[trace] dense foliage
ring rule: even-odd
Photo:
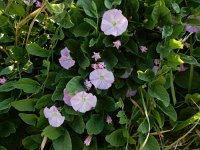
[[[196,149],[200,147],[200,131],[198,130],[200,118],[200,71],[199,67],[200,49],[200,0],[51,0],[38,1],[34,0],[0,0],[0,127],[0,150],[13,150],[22,149],[33,150],[37,149],[74,150],[90,149],[95,150],[116,150],[124,149],[128,150],[135,149],[142,150],[179,149],[183,150]]]

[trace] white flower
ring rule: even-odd
[[[93,71],[92,71],[89,76],[89,78],[91,82],[95,87],[95,88],[100,89],[107,89],[111,87],[111,86],[114,81],[114,76],[112,72],[107,70],[108,69],[97,69]]]
[[[53,105],[50,109],[46,107],[45,106],[44,113],[45,118],[47,118],[49,122],[50,125],[54,127],[58,127],[62,125],[64,121],[65,117],[61,115],[57,108],[54,106]]]
[[[122,11],[117,9],[113,9],[109,10],[105,12],[104,13],[102,19],[101,25],[101,29],[104,33],[106,35],[111,35],[118,36],[122,34],[124,32],[125,32],[128,26],[128,22],[127,18],[123,16]]]
[[[87,93],[84,91],[80,92],[75,94],[77,95],[75,95],[70,99],[71,105],[75,111],[78,111],[84,113],[90,110],[94,107],[96,106],[97,100],[96,96],[90,93]]]

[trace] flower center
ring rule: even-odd
[[[112,21],[112,25],[115,26],[117,25],[117,22],[116,21]]]
[[[87,99],[84,97],[80,99],[80,101],[85,102]]]
[[[104,80],[104,76],[102,75],[100,75],[100,80]]]

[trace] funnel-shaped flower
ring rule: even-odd
[[[114,76],[112,72],[107,70],[108,69],[95,69],[97,70],[92,71],[89,76],[89,78],[91,82],[95,87],[95,88],[100,89],[105,89],[103,90],[110,88],[111,86],[114,81]]]
[[[112,35],[117,36],[121,35],[124,31],[125,32],[128,26],[128,22],[127,18],[123,16],[122,11],[117,9],[112,9],[110,10],[109,10],[105,12],[104,12],[101,24],[101,30],[103,31],[105,35]]]
[[[45,118],[47,118],[49,122],[50,125],[54,127],[58,127],[62,125],[64,121],[65,117],[61,115],[57,108],[54,106],[53,105],[50,109],[46,107],[45,106],[44,113]]]
[[[66,89],[64,89],[63,94],[64,95],[63,100],[65,103],[66,104],[69,106],[71,106],[71,101],[70,103],[71,96],[69,96]]]
[[[85,93],[87,92],[84,91],[80,92],[75,95],[70,99],[71,105],[75,111],[78,111],[84,113],[90,110],[94,107],[96,106],[97,100],[96,96],[90,93]]]
[[[61,57],[59,58],[59,62],[62,67],[68,70],[70,68],[73,66],[74,66],[75,62],[70,55],[70,52],[68,48],[63,48],[65,49],[61,50]]]
[[[0,84],[5,84],[7,80],[5,79],[7,78],[3,77],[1,78],[0,79]]]

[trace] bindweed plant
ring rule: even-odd
[[[183,150],[198,149],[200,145],[200,133],[199,129],[200,113],[200,71],[199,67],[200,49],[200,0],[69,0],[0,0],[0,127],[0,150],[15,150],[19,149],[34,150],[38,149],[45,150],[155,150],[165,150],[178,149]]]

